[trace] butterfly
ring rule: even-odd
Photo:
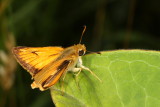
[[[38,88],[42,91],[43,91],[49,88],[58,82],[58,81],[63,75],[63,80],[68,70],[69,71],[78,72],[77,74],[79,74],[82,69],[84,69],[88,71],[93,75],[99,80],[101,81],[90,69],[84,66],[83,67],[81,56],[83,56],[86,52],[86,48],[84,44],[81,44],[81,40],[84,32],[85,32],[86,26],[85,26],[83,31],[82,34],[79,44],[74,45],[66,48],[58,47],[23,47],[25,46],[14,47],[12,51],[15,57],[21,66],[28,71],[31,75],[33,80],[34,80],[32,84],[31,85],[32,89],[37,88]],[[77,67],[74,66],[78,65],[77,66]]]

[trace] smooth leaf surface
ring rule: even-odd
[[[51,90],[51,95],[55,105],[58,107],[160,107],[160,52],[156,51],[134,50],[120,50],[116,51],[101,52],[103,53],[101,55],[97,54],[93,54],[87,55],[83,57],[83,61],[84,65],[92,70],[103,82],[98,81],[90,72],[83,70],[76,79],[75,76],[72,72],[68,72],[62,86],[60,85],[61,83],[56,84]]]

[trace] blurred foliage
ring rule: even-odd
[[[11,33],[14,37],[18,45],[25,46],[61,46],[66,47],[78,43],[83,28],[83,24],[87,26],[87,30],[83,38],[82,43],[86,44],[88,50],[92,51],[96,51],[128,48],[149,49],[156,50],[160,49],[160,45],[159,43],[160,39],[159,34],[160,36],[160,14],[159,16],[160,10],[159,5],[160,1],[154,0],[129,0],[86,0],[32,0],[28,0],[24,1],[20,0],[0,0],[0,49],[7,53],[7,49],[5,45],[5,41],[7,41],[7,35]],[[32,90],[30,86],[31,83],[30,76],[25,70],[20,67],[18,67],[15,77],[14,85],[7,91],[2,88],[0,90],[0,107],[20,107],[31,106],[35,107],[52,106],[52,102],[48,91],[42,92],[36,89]],[[2,62],[0,60],[0,65],[3,66]]]

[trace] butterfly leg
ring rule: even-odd
[[[76,84],[78,88],[79,89],[80,89],[79,85],[78,78],[77,78],[80,73],[82,69],[83,68],[72,68],[71,71],[77,74],[73,74],[75,75]]]
[[[80,74],[80,73],[82,69],[83,68],[72,68],[72,72],[75,72],[76,74],[75,73],[76,77]],[[78,72],[79,73],[77,73],[77,72]]]
[[[77,66],[80,68],[85,70],[88,71],[101,82],[102,82],[100,78],[99,80],[99,77],[95,74],[88,68],[84,66],[83,67],[81,56],[78,60]]]
[[[64,80],[66,76],[67,72],[68,71],[64,72],[63,77],[61,83],[61,87],[62,95],[63,95],[65,90],[64,87]]]

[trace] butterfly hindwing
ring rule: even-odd
[[[18,61],[32,76],[33,77],[39,72],[46,67],[49,63],[54,61],[60,54],[64,49],[60,47],[15,47],[13,50],[13,52],[15,56]]]

